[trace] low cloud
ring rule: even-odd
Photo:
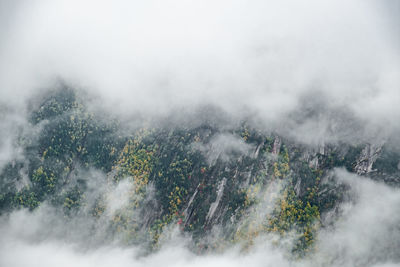
[[[334,1],[310,1],[306,4],[290,1],[284,4],[271,1],[182,1],[178,0],[164,1],[90,1],[80,2],[57,0],[7,3],[3,5],[9,11],[1,28],[3,43],[0,48],[0,94],[2,101],[21,105],[32,92],[53,86],[55,78],[60,77],[75,87],[83,88],[100,97],[102,106],[115,113],[126,116],[141,113],[144,117],[159,116],[181,109],[189,110],[204,105],[216,106],[236,118],[256,117],[264,127],[282,129],[282,121],[288,122],[294,114],[305,117],[302,113],[304,96],[317,100],[325,98],[327,102],[316,102],[313,108],[327,116],[315,117],[313,123],[301,124],[293,128],[323,140],[327,121],[340,121],[341,115],[326,108],[340,109],[365,127],[359,134],[368,134],[371,129],[379,128],[387,135],[399,130],[398,120],[400,96],[399,87],[399,51],[392,37],[396,33],[398,24],[383,18],[388,14],[381,11],[391,7],[379,1],[348,0],[345,4]],[[337,131],[325,138],[332,139]]]
[[[245,156],[253,156],[255,151],[255,147],[245,142],[241,137],[230,134],[224,133],[226,134],[217,134],[210,139],[206,144],[198,142],[192,144],[193,148],[198,150],[204,154],[209,164],[212,165],[218,160],[221,160],[225,162]]]
[[[243,252],[237,247],[232,247],[221,253],[214,253],[202,255],[193,254],[186,245],[189,240],[178,232],[171,228],[172,233],[159,250],[147,256],[141,256],[140,247],[132,246],[124,246],[111,242],[97,246],[81,246],[87,242],[84,238],[78,239],[79,234],[86,236],[91,222],[83,218],[73,220],[68,223],[53,210],[44,205],[32,213],[22,210],[13,212],[7,217],[3,216],[0,229],[2,236],[2,240],[0,244],[0,265],[5,266],[63,266],[106,266],[118,264],[120,266],[157,266],[161,264],[165,266],[264,266],[371,266],[377,267],[386,266],[396,266],[400,260],[398,251],[400,236],[399,222],[400,190],[347,172],[341,169],[334,171],[340,182],[349,184],[351,200],[340,205],[341,214],[338,221],[334,225],[323,228],[318,232],[316,244],[317,250],[304,259],[293,261],[287,258],[285,250],[273,244],[275,239],[268,235],[261,235],[247,252]],[[270,203],[273,199],[263,201]],[[104,227],[96,230],[103,231]]]
[[[398,251],[400,244],[400,189],[390,187],[384,184],[372,181],[367,178],[348,173],[343,170],[337,170],[336,174],[341,181],[350,185],[351,191],[352,201],[341,205],[342,215],[335,224],[334,228],[328,228],[319,233],[319,239],[317,243],[319,260],[323,258],[323,262],[337,262],[337,266],[382,266],[400,263],[400,255]]]

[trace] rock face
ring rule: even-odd
[[[356,173],[360,175],[367,174],[373,171],[372,167],[375,162],[378,158],[382,148],[382,145],[378,145],[366,144],[364,148],[358,158],[354,169]]]
[[[184,219],[185,225],[186,227],[187,223],[190,219],[192,214],[193,214],[194,208],[192,205],[193,202],[195,198],[199,191],[199,189],[200,183],[196,188],[195,192],[193,194],[189,200],[189,201],[186,208],[184,212],[185,217]]]
[[[221,182],[219,184],[217,188],[217,195],[216,200],[212,203],[211,204],[208,213],[207,213],[205,225],[210,225],[215,215],[215,213],[220,204],[222,196],[223,196],[224,190],[226,183],[227,179],[225,178],[223,178]]]
[[[281,140],[279,136],[275,136],[273,146],[271,153],[275,155],[278,155],[280,151],[281,145]]]

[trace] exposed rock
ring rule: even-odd
[[[263,143],[262,143],[258,145],[254,153],[253,157],[256,158],[258,157],[261,147],[265,144]]]
[[[208,212],[206,218],[206,225],[208,225],[211,221],[212,220],[217,209],[221,200],[227,180],[226,178],[223,178],[219,185],[218,184],[217,195],[216,200],[211,204]]]
[[[365,174],[367,174],[373,171],[372,167],[377,158],[378,158],[382,148],[382,145],[379,145],[367,144],[363,150],[361,151],[360,155],[357,160],[356,164],[354,168],[355,172],[360,175]]]
[[[316,156],[309,161],[309,167],[311,168],[318,169],[319,167],[319,160],[317,156]]]
[[[300,177],[297,181],[295,186],[294,189],[297,196],[300,196],[301,185],[301,181]]]
[[[196,187],[196,189],[194,193],[191,197],[185,210],[184,213],[185,218],[184,219],[185,224],[189,221],[193,210],[193,207],[191,207],[193,202],[193,201],[198,193],[198,191],[200,184]]]
[[[282,142],[280,138],[277,136],[275,136],[275,137],[272,150],[272,154],[277,155],[280,153],[280,150]]]

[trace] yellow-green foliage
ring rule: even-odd
[[[247,141],[250,135],[250,133],[247,127],[245,125],[242,134],[241,132],[241,136],[245,142],[246,141]]]
[[[136,193],[144,193],[145,188],[149,181],[150,174],[154,166],[153,157],[153,151],[149,151],[143,148],[140,148],[140,138],[136,138],[127,142],[123,149],[115,167],[114,168],[118,171],[117,179],[128,176],[132,177]]]
[[[146,191],[155,163],[154,153],[156,149],[147,147],[142,142],[142,138],[148,134],[148,131],[142,130],[132,139],[127,142],[121,152],[116,164],[111,168],[116,171],[115,182],[128,177],[133,180],[133,185],[132,189],[129,193],[129,203],[124,209],[117,212],[111,219],[112,224],[117,232],[121,232],[124,239],[128,242],[138,239],[141,234],[139,230],[141,228],[135,219],[138,215],[136,213],[145,198]],[[94,212],[100,216],[104,211],[101,199]]]
[[[169,210],[171,214],[175,214],[179,209],[182,203],[182,196],[186,195],[187,193],[187,191],[183,188],[176,186],[172,192],[170,192],[170,196],[169,197],[170,201],[169,203],[170,205]]]
[[[63,204],[64,208],[71,209],[74,207],[78,206],[80,203],[79,199],[75,200],[68,197],[66,197]]]
[[[314,234],[319,225],[320,215],[318,207],[315,205],[311,205],[309,201],[304,202],[298,198],[292,188],[287,188],[283,193],[282,198],[278,202],[274,214],[268,220],[268,231],[272,232],[276,232],[283,236],[291,230],[296,230],[299,235],[297,242],[294,247],[294,250],[300,251],[308,249],[314,240]]]
[[[181,209],[183,199],[188,193],[185,187],[188,174],[188,170],[191,166],[191,163],[186,159],[182,159],[184,160],[175,161],[170,164],[167,174],[175,179],[171,181],[176,185],[170,189],[169,196],[169,210],[171,214],[175,214],[179,210]]]
[[[93,216],[97,218],[101,217],[104,213],[106,208],[106,206],[105,202],[103,198],[101,198],[97,200],[95,205],[91,213],[92,213]]]
[[[33,172],[32,179],[33,182],[44,188],[45,192],[49,193],[53,191],[55,188],[56,182],[56,178],[53,172],[48,172],[45,170],[44,170],[43,166],[41,166]]]
[[[40,203],[38,200],[37,196],[34,192],[30,192],[27,190],[19,192],[14,196],[14,204],[18,205],[19,206],[23,206],[28,208],[32,210],[37,207]]]
[[[279,155],[278,161],[273,164],[273,168],[274,176],[277,178],[286,178],[288,175],[290,171],[289,162],[289,158],[288,151],[286,147],[284,147],[282,152]]]

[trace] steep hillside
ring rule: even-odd
[[[250,249],[258,238],[264,236],[275,236],[275,246],[284,246],[290,257],[304,257],[315,252],[315,240],[322,229],[335,226],[343,211],[341,205],[354,200],[349,184],[337,178],[338,172],[347,172],[377,180],[395,187],[400,185],[399,153],[390,147],[390,140],[378,144],[366,143],[338,143],[314,145],[301,144],[274,132],[265,132],[243,121],[235,126],[221,126],[205,121],[195,125],[170,125],[150,123],[148,127],[125,127],[121,122],[90,110],[74,90],[66,87],[49,92],[30,108],[27,124],[19,132],[15,145],[21,148],[20,156],[3,165],[1,172],[0,187],[0,212],[4,216],[20,209],[28,209],[33,212],[43,206],[51,206],[66,225],[78,218],[86,220],[87,233],[85,243],[105,244],[116,241],[124,245],[139,244],[148,253],[159,248],[175,227],[183,235],[191,237],[190,247],[193,252],[222,251],[239,244],[243,251]]]

